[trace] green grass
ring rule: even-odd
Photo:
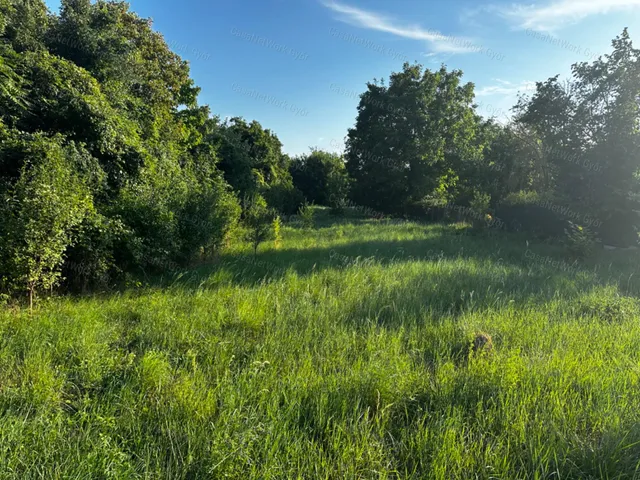
[[[247,244],[225,251],[215,264],[149,281],[148,286],[107,295],[44,300],[31,318],[26,310],[6,309],[0,314],[0,479],[57,478],[234,478],[243,479],[328,478],[500,478],[640,478],[640,347],[638,254],[626,252],[604,252],[574,272],[532,260],[533,254],[566,261],[562,248],[526,242],[524,236],[467,235],[462,227],[352,219],[333,222],[323,217],[314,231],[285,227],[281,248],[265,244],[254,259]],[[479,331],[493,337],[492,351],[472,353],[471,344]]]

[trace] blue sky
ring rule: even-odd
[[[173,50],[191,63],[192,76],[202,89],[200,103],[209,104],[215,114],[255,119],[278,135],[288,154],[300,154],[313,147],[340,151],[347,131],[354,123],[359,95],[374,78],[387,78],[391,72],[400,70],[405,59],[436,70],[443,62],[450,68],[463,69],[465,80],[475,83],[479,111],[505,119],[519,92],[531,91],[533,83],[557,74],[569,75],[571,63],[590,60],[610,50],[610,41],[627,26],[633,39],[640,45],[640,0],[562,0],[524,1],[410,0],[335,0],[180,0],[130,0],[131,8],[141,16],[153,18],[155,29],[161,32]],[[59,2],[48,0],[49,7],[57,11]]]

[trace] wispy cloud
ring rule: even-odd
[[[358,27],[384,32],[405,38],[427,42],[434,53],[462,53],[479,52],[482,47],[475,45],[471,39],[444,35],[438,31],[424,28],[418,25],[403,24],[386,15],[336,2],[324,2],[325,6],[338,14],[338,19],[343,22]]]
[[[494,79],[496,84],[487,86],[480,88],[476,91],[476,96],[507,95],[515,95],[519,93],[530,92],[534,91],[536,88],[536,83],[532,81],[524,81],[517,83],[499,79]]]
[[[529,29],[537,31],[553,31],[567,25],[574,24],[590,16],[618,11],[629,11],[635,9],[640,9],[640,0],[554,0],[533,4],[513,4],[507,7],[495,7],[491,8],[509,21],[518,29]]]
[[[444,63],[451,58],[454,54],[450,53],[442,53],[430,52],[426,52],[421,55],[426,58],[428,63],[435,64],[440,64]]]

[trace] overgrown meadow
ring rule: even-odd
[[[228,26],[228,42],[245,42],[246,55],[217,37],[196,45],[168,43],[152,23],[118,0],[61,0],[53,12],[43,0],[0,0],[0,480],[51,479],[623,479],[640,478],[640,279],[640,132],[640,53],[624,26],[601,57],[572,65],[570,78],[550,77],[518,100],[505,124],[481,114],[477,100],[491,90],[453,65],[430,69],[418,63],[396,64],[388,77],[361,84],[360,94],[345,88],[355,78],[381,73],[362,63],[335,62],[334,28],[293,28],[304,46],[308,36],[327,53],[309,58],[331,85],[306,75],[312,70],[269,61],[268,72],[252,60],[269,49],[300,60],[302,52],[260,36],[259,23],[242,18]],[[276,125],[322,140],[344,121],[344,110],[326,94],[359,97],[353,125],[326,151],[316,148],[292,157],[271,127],[236,115],[253,111],[252,100],[280,110]],[[195,63],[201,79],[212,79],[203,97],[186,60],[173,50],[189,49],[194,63],[211,51],[209,64]],[[336,13],[383,21],[387,16],[336,3]],[[214,110],[201,101],[231,94],[238,111]],[[292,97],[279,99],[267,92],[284,71]],[[182,5],[175,23],[208,20]],[[274,2],[278,21],[293,21],[286,2]],[[168,37],[181,41],[173,26],[187,28],[196,40],[195,25],[168,25]],[[305,95],[321,101],[322,111],[306,111]],[[240,31],[233,25],[252,25],[256,32]],[[496,79],[504,90],[517,84]],[[246,76],[247,65],[262,75]],[[308,115],[313,128],[298,123]]]
[[[476,235],[464,224],[433,224],[331,217],[321,212],[313,229],[285,224],[281,241],[261,244],[255,257],[250,245],[235,242],[206,267],[140,279],[137,288],[83,297],[56,298],[41,301],[30,316],[27,308],[4,309],[0,314],[0,478],[231,478],[244,479],[317,478],[495,478],[637,478],[640,464],[640,329],[638,325],[639,261],[637,252],[605,251],[574,269],[561,247],[530,242],[523,236],[486,231]]]

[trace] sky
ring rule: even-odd
[[[611,41],[627,27],[636,44],[640,44],[640,0],[512,0],[506,1],[474,0],[234,0],[129,0],[130,8],[143,17],[150,17],[171,48],[190,64],[192,77],[202,90],[198,100],[222,118],[239,116],[258,122],[278,135],[287,154],[296,155],[308,152],[311,147],[334,151],[342,151],[347,130],[355,124],[359,95],[366,90],[366,83],[401,70],[404,62],[417,62],[430,69],[438,69],[443,62],[450,69],[462,69],[464,81],[474,83],[479,112],[506,122],[519,94],[532,93],[536,83],[558,74],[569,79],[572,63],[592,60],[611,50]],[[53,12],[59,9],[58,0],[47,0]]]

